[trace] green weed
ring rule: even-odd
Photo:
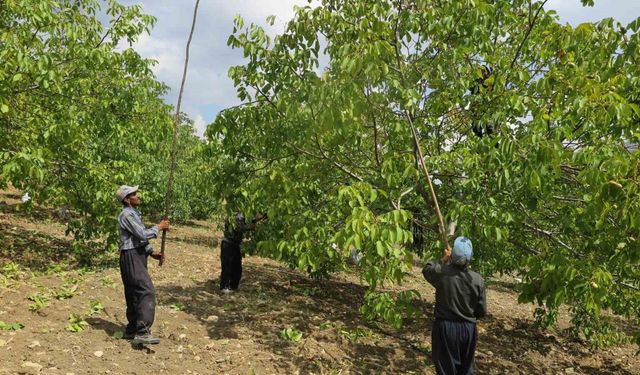
[[[176,303],[174,303],[169,306],[172,310],[177,311],[181,311],[183,310],[185,306],[182,303],[178,302]]]
[[[64,286],[57,290],[52,291],[51,294],[52,297],[57,299],[60,300],[72,298],[74,296],[77,289],[77,285],[74,285],[70,287]]]
[[[38,293],[37,293],[27,298],[34,303],[28,305],[29,311],[37,313],[40,313],[42,309],[49,306],[49,299],[46,295]]]
[[[0,268],[0,274],[8,279],[14,279],[18,277],[20,273],[20,266],[17,264],[13,262],[9,262],[5,264]]]
[[[17,322],[19,323],[8,324],[2,321],[0,321],[0,330],[9,331],[14,331],[22,329],[25,327],[24,324]]]
[[[294,342],[298,342],[302,339],[303,335],[303,333],[295,328],[291,327],[287,327],[280,332],[280,338],[287,341]]]
[[[104,307],[100,302],[99,300],[89,300],[90,311],[89,311],[88,315],[97,315],[101,314],[104,309]]]
[[[354,328],[356,329],[350,330],[342,330],[341,329],[340,334],[352,342],[357,342],[359,339],[367,337],[372,337],[375,335],[372,331],[367,329],[363,329],[359,327]]]
[[[69,324],[66,329],[72,332],[79,332],[84,330],[89,324],[85,321],[83,317],[74,313],[73,313],[68,317]]]
[[[105,277],[100,280],[102,286],[111,288],[115,288],[115,283],[112,279],[108,277]]]

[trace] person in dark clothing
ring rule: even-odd
[[[422,271],[425,278],[436,290],[435,317],[432,332],[432,356],[436,369],[437,374],[456,375],[474,375],[474,358],[477,340],[476,320],[486,315],[486,298],[483,279],[479,274],[467,269],[473,254],[471,241],[465,237],[457,237],[452,250],[445,248],[442,260],[428,262]]]
[[[221,263],[220,290],[224,293],[229,293],[238,289],[242,273],[242,259],[241,246],[245,233],[256,228],[256,223],[266,218],[266,215],[259,215],[252,220],[250,224],[247,224],[243,215],[239,211],[235,215],[235,225],[232,225],[228,218],[225,222],[224,231],[224,237],[221,243]]]
[[[115,194],[124,207],[118,217],[120,240],[120,270],[125,292],[127,325],[124,334],[124,339],[132,339],[133,344],[158,344],[161,340],[151,335],[150,328],[154,322],[155,310],[155,290],[147,269],[147,259],[149,256],[159,261],[163,258],[160,253],[154,252],[148,240],[157,237],[159,230],[169,229],[169,223],[165,218],[157,225],[147,229],[142,222],[141,215],[136,208],[140,203],[140,199],[137,194],[138,186],[130,186],[122,185]]]

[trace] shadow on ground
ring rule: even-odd
[[[345,358],[356,368],[364,373],[379,373],[386,369],[393,368],[403,372],[421,372],[429,360],[425,353],[410,347],[408,338],[405,343],[397,339],[414,333],[417,326],[422,333],[430,323],[424,318],[417,319],[412,327],[393,332],[394,336],[388,336],[389,328],[381,328],[374,323],[365,321],[359,311],[366,290],[363,286],[335,280],[312,280],[292,271],[268,265],[258,267],[245,266],[245,272],[251,276],[243,280],[240,291],[229,295],[224,295],[217,291],[217,280],[198,283],[190,287],[175,285],[157,287],[159,303],[164,305],[181,304],[183,311],[196,317],[207,327],[209,337],[216,339],[243,339],[250,335],[252,340],[258,343],[271,353],[287,353],[279,362],[283,373],[294,367],[305,373],[328,369]],[[293,327],[304,334],[300,343],[293,343],[279,336],[285,327]],[[420,310],[430,310],[432,306],[417,301]],[[398,359],[397,350],[403,350],[406,354]],[[394,364],[390,363],[390,358],[394,358]]]
[[[208,247],[216,248],[219,244],[219,239],[216,237],[201,235],[191,235],[187,237],[172,237],[170,241],[176,242],[180,242],[188,245],[192,245]]]
[[[76,268],[87,268],[100,269],[118,267],[117,255],[107,253],[98,249],[92,248],[88,245],[83,248],[74,249],[71,239],[57,237],[45,233],[6,223],[0,223],[0,265],[10,262],[18,265],[24,269],[28,269],[34,272],[41,273],[50,271],[69,270]]]
[[[0,241],[3,245],[0,249],[0,261],[4,260],[13,262],[25,268],[40,272],[46,271],[56,264],[67,263],[72,260],[72,250],[71,241],[67,240],[63,240],[53,236],[2,223],[0,223]]]

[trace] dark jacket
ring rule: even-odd
[[[252,224],[247,224],[244,217],[240,212],[235,215],[235,225],[231,225],[229,219],[225,220],[224,231],[224,236],[223,241],[227,241],[232,243],[235,245],[241,245],[244,237],[244,233],[252,229],[255,223],[255,220],[250,223]]]
[[[436,288],[436,294],[435,315],[436,319],[440,319],[452,321],[466,321],[475,323],[477,319],[486,315],[486,298],[483,278],[476,272],[466,269],[462,269],[456,266],[442,263],[441,261],[433,261],[427,263],[422,272],[426,280]]]

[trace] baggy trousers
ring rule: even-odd
[[[240,245],[226,240],[223,240],[221,244],[221,265],[220,290],[228,288],[234,290],[238,289],[242,273],[242,257]]]
[[[133,249],[120,251],[120,270],[123,283],[126,303],[127,307],[126,311],[126,315],[128,322],[126,329],[126,333],[148,333],[154,321],[155,311],[155,290],[147,269],[147,254],[144,247]]]
[[[467,322],[459,322],[437,319],[433,322],[432,337],[432,357],[436,370],[437,374],[450,375],[474,375],[474,357],[477,341],[477,332],[475,323]]]

